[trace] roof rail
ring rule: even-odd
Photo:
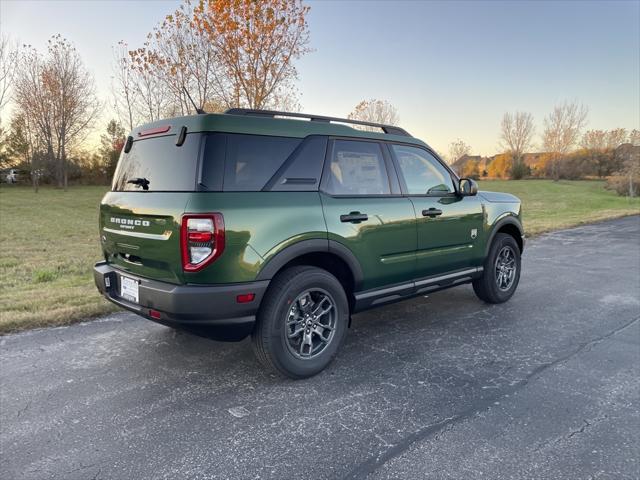
[[[359,125],[380,128],[386,134],[391,134],[412,137],[407,131],[399,127],[390,125],[351,119],[299,113],[269,110],[252,109],[236,108],[232,108],[225,111],[225,114],[238,115],[255,116],[272,117],[270,118],[281,117],[304,118],[311,121],[328,123],[335,122]]]

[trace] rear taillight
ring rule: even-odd
[[[187,214],[182,217],[181,238],[182,260],[183,270],[190,272],[198,271],[208,265],[221,255],[224,249],[225,243],[225,233],[223,216],[220,212],[210,214]]]

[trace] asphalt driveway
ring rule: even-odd
[[[357,315],[341,354],[328,370],[309,380],[296,382],[265,374],[254,359],[248,341],[228,345],[180,333],[124,313],[88,323],[7,336],[0,339],[0,479],[71,479],[284,478],[307,479],[344,478],[489,478],[640,478],[640,216],[548,234],[529,242],[523,260],[524,272],[518,292],[509,303],[492,307],[479,302],[468,285]]]

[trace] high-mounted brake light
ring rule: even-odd
[[[138,137],[140,137],[164,133],[168,132],[171,128],[171,126],[161,126],[163,127],[158,127],[138,132]]]
[[[191,272],[199,271],[211,263],[222,254],[225,246],[225,232],[223,215],[220,213],[213,213],[209,214],[186,214],[182,216],[181,235],[182,265],[184,271]]]

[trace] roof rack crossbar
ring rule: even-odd
[[[386,134],[391,134],[412,137],[408,132],[400,127],[389,125],[359,120],[341,118],[309,114],[269,110],[236,108],[232,108],[225,111],[225,114],[238,115],[271,117],[272,118],[279,116],[283,117],[302,118],[307,119],[311,121],[328,123],[335,122],[359,125],[380,128]]]

